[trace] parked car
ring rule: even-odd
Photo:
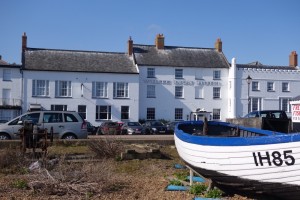
[[[286,112],[282,110],[262,110],[260,111],[255,111],[251,112],[244,116],[244,118],[257,117],[275,118],[278,119],[288,119]]]
[[[174,134],[175,126],[177,125],[178,121],[172,121],[174,122],[170,122],[166,124],[167,130],[166,132],[169,134]]]
[[[87,131],[89,135],[95,135],[97,131],[98,127],[94,126],[88,121],[86,121],[87,125]]]
[[[160,121],[146,121],[144,125],[144,130],[145,134],[165,134],[167,130],[167,127]]]
[[[121,133],[124,134],[132,135],[139,134],[143,134],[143,126],[138,122],[125,122],[122,127],[121,129]]]
[[[15,118],[10,121],[5,123],[0,126],[0,140],[16,139],[20,139],[20,134],[19,129],[23,127],[23,122],[28,120],[38,127],[38,129],[42,130],[47,128],[49,133],[53,127],[53,134],[54,138],[63,139],[87,139],[87,125],[85,121],[81,116],[81,115],[76,112],[70,111],[35,111],[33,112],[29,112],[21,115]]]
[[[99,134],[110,135],[117,135],[121,133],[119,124],[118,122],[108,121],[107,122],[103,122],[99,127],[97,131],[98,136]]]

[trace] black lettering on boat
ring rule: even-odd
[[[284,163],[288,166],[294,165],[295,163],[295,159],[292,155],[292,150],[287,150],[282,153],[278,151],[274,151],[270,153],[268,151],[264,152],[252,152],[253,158],[254,158],[254,162],[256,166],[264,166],[264,162],[265,164],[267,162],[269,166],[272,166],[272,164],[279,167],[280,165],[281,167]]]

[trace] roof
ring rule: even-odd
[[[299,101],[300,99],[300,95],[298,96],[297,96],[291,99],[293,100],[290,101]]]
[[[155,45],[139,45],[135,44],[133,47],[133,52],[135,57],[136,63],[140,66],[163,66],[182,67],[186,67],[209,68],[229,68],[229,64],[226,59],[222,52],[218,52],[213,48],[192,48],[186,47],[166,46],[162,49],[157,49]]]
[[[239,68],[247,68],[264,69],[277,69],[294,70],[298,70],[298,68],[290,66],[278,66],[268,65],[264,65],[257,61],[247,64],[236,64],[236,67]]]
[[[8,63],[1,59],[0,60],[0,65],[8,65]]]
[[[125,53],[98,52],[92,51],[61,50],[53,49],[27,48],[24,54],[24,64],[23,69],[26,70],[51,71],[58,71],[81,72],[86,72],[119,73],[138,73],[137,69],[133,61],[132,57]]]

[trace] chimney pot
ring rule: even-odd
[[[164,38],[163,34],[158,34],[156,35],[155,44],[157,49],[164,49]]]
[[[218,52],[222,52],[222,42],[220,38],[219,37],[215,43],[215,48]]]
[[[130,35],[128,42],[128,54],[130,57],[133,53],[133,41]]]
[[[297,51],[292,51],[289,57],[289,66],[296,67],[298,64],[298,56],[296,52]]]

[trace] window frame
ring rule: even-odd
[[[221,70],[213,70],[213,80],[221,80]]]
[[[156,86],[154,85],[147,85],[147,98],[156,98]]]
[[[260,87],[258,86],[260,86],[258,81],[252,81],[251,86],[251,90],[254,91],[260,91]]]
[[[183,108],[175,108],[174,119],[177,120],[182,120],[183,118]]]
[[[220,99],[221,97],[221,87],[213,87],[213,99]]]
[[[50,86],[49,85],[49,80],[41,80],[36,79],[32,80],[32,96],[35,97],[49,97],[49,90]]]
[[[85,105],[78,105],[78,112],[85,120],[86,118],[87,110],[87,106]]]
[[[221,109],[213,109],[212,115],[212,119],[215,120],[221,120]]]
[[[267,91],[270,92],[274,92],[275,90],[275,83],[273,82],[268,81],[267,84]]]
[[[51,106],[50,106],[52,111],[67,111],[67,105],[59,104],[51,104]]]
[[[146,112],[146,116],[147,120],[155,120],[155,116],[156,112],[155,114],[155,108],[153,107],[148,107]]]
[[[109,120],[113,119],[110,117],[112,117],[111,110],[111,106],[109,105],[96,105],[96,111],[95,115],[96,113],[95,119],[98,120]]]
[[[286,112],[291,113],[291,107],[290,102],[292,99],[293,98],[289,98],[283,97],[278,99],[280,99],[280,110],[282,110]]]
[[[179,98],[177,99],[181,98],[184,98],[184,90],[183,86],[175,86],[175,98]]]
[[[3,81],[10,81],[12,80],[11,76],[12,78],[11,73],[12,73],[11,69],[3,69]]]
[[[183,79],[183,69],[175,69],[175,79]]]
[[[129,120],[130,113],[130,109],[129,106],[121,106],[121,120]]]
[[[68,97],[66,98],[72,97],[72,82],[70,81],[57,80],[56,82],[55,80],[55,97],[59,98],[63,97],[61,98],[65,98]]]
[[[155,68],[147,68],[147,78],[155,78]]]
[[[92,98],[107,98],[108,96],[108,84],[107,82],[103,82],[93,81],[92,84]]]
[[[290,86],[289,82],[282,82],[282,92],[290,92]],[[285,87],[286,84],[287,87]]]
[[[129,98],[129,86],[128,82],[114,82],[113,85],[113,98],[118,99]]]

